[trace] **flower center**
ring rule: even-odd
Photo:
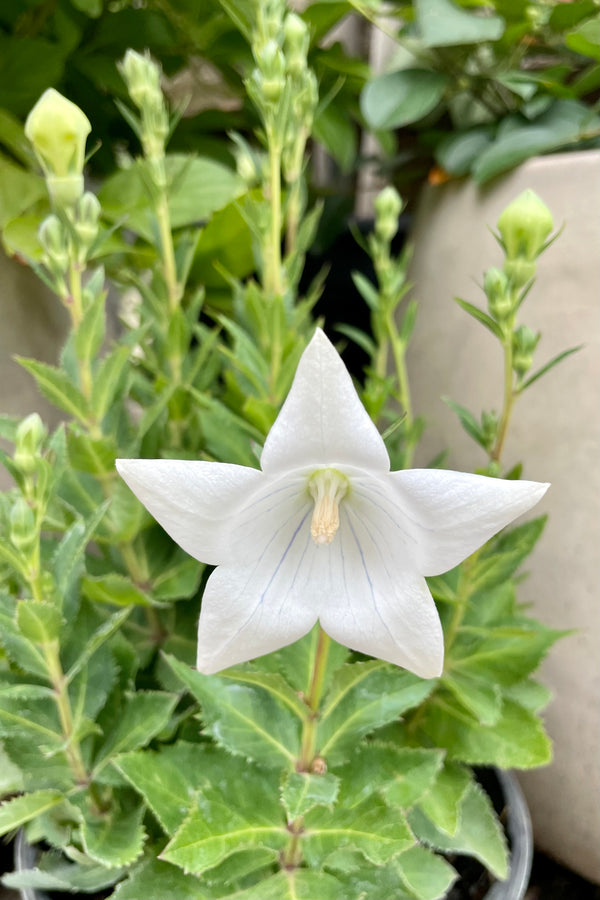
[[[348,478],[336,469],[330,468],[324,468],[314,472],[309,478],[308,487],[309,492],[314,501],[314,509],[311,524],[311,535],[317,546],[331,543],[339,527],[339,504],[348,492],[349,486]]]

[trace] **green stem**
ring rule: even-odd
[[[267,294],[273,296],[279,296],[283,295],[281,252],[281,236],[282,222],[281,199],[281,147],[272,124],[267,126],[267,134],[269,154],[269,173],[268,190],[270,206],[270,225],[264,250],[264,288]]]
[[[176,265],[168,201],[166,190],[162,190],[159,201],[156,206],[156,213],[159,230],[163,268],[163,273],[167,290],[169,309],[170,313],[175,312],[179,305],[182,293],[180,285],[177,280]]]
[[[288,194],[286,212],[286,254],[293,254],[296,250],[299,224],[301,213],[302,165],[307,137],[306,129],[301,129],[296,142],[291,170],[286,176],[288,187]]]
[[[321,699],[331,639],[324,631],[320,629],[316,653],[308,692],[305,697],[305,702],[309,710],[309,714],[304,723],[303,728],[300,757],[298,763],[298,771],[310,772],[315,757],[318,710]]]
[[[54,641],[44,646],[44,656],[53,688],[65,743],[65,751],[68,762],[77,784],[87,784],[89,779],[82,757],[79,743],[74,736],[75,729],[67,685],[58,654],[58,643]]]
[[[505,328],[505,335],[503,343],[504,349],[504,397],[503,408],[498,428],[496,440],[490,455],[490,462],[499,463],[507,434],[513,408],[516,396],[513,386],[513,374],[512,365],[513,361],[512,340],[513,323],[511,320],[510,326]]]

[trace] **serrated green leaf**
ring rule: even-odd
[[[55,578],[58,595],[63,596],[69,591],[81,567],[86,547],[92,538],[109,505],[109,500],[99,506],[90,517],[85,520],[78,520],[71,525],[64,534],[51,559],[51,567]]]
[[[456,763],[447,762],[439,773],[431,789],[421,799],[419,803],[420,808],[435,826],[439,830],[449,835],[454,835],[459,825],[461,804],[472,781],[470,774],[464,767]]]
[[[17,627],[13,617],[0,612],[0,643],[10,660],[26,672],[44,680],[48,679],[48,673],[47,666],[42,653],[36,646],[22,636]]]
[[[41,393],[55,405],[83,423],[87,423],[89,416],[89,407],[84,397],[74,385],[65,372],[57,368],[33,359],[26,359],[18,356],[14,357],[35,379]]]
[[[503,692],[505,696],[526,709],[534,713],[542,711],[552,699],[553,694],[546,686],[538,682],[530,678],[512,685]]]
[[[98,421],[102,420],[110,408],[125,375],[125,371],[130,357],[131,349],[126,345],[119,345],[102,359],[95,374],[92,390],[91,405],[94,415]]]
[[[202,705],[203,721],[207,722],[208,730],[218,742],[231,752],[258,761],[261,765],[279,768],[295,764],[299,752],[300,740],[300,723],[297,717],[264,689],[231,683],[224,677],[202,675],[170,656],[165,658],[179,679]]]
[[[318,623],[309,633],[299,640],[273,653],[261,658],[261,668],[276,673],[283,672],[288,682],[296,690],[306,695],[309,693],[314,665],[319,643],[321,631]],[[334,674],[347,660],[349,653],[348,649],[331,640],[329,644],[329,649],[323,679],[323,690],[327,690]]]
[[[177,553],[172,563],[168,566],[156,577],[152,579],[152,594],[155,599],[161,601],[186,599],[194,595],[198,589],[205,566],[187,555]]]
[[[474,765],[495,765],[501,768],[514,768],[525,769],[547,764],[552,758],[551,744],[541,722],[534,714],[509,699],[504,700],[501,716],[495,726],[483,726],[473,717],[469,715],[454,701],[436,700],[428,710],[423,729],[435,744],[447,749],[448,757]]]
[[[2,742],[0,740],[0,799],[8,795],[18,793],[24,790],[24,781],[23,774],[18,766],[10,757],[7,753]]]
[[[66,682],[70,683],[83,668],[97,651],[121,626],[130,614],[130,609],[124,609],[115,613],[104,622],[91,636],[86,642],[82,651],[75,661],[71,666],[65,676]]]
[[[147,750],[123,754],[113,760],[113,764],[142,796],[168,835],[172,835],[182,823],[194,802],[195,791],[204,778],[204,770],[210,757],[210,749],[203,745],[181,742],[164,748],[159,752]]]
[[[58,638],[63,622],[60,612],[51,604],[43,601],[21,600],[17,606],[17,624],[23,636],[34,643],[41,645],[50,643]]]
[[[0,689],[0,737],[12,738],[17,737],[36,742],[39,747],[54,751],[58,750],[64,743],[52,692],[49,688],[31,685],[15,685]]]
[[[301,845],[304,856],[310,866],[318,867],[324,864],[330,854],[345,846],[355,848],[373,865],[382,865],[401,852],[414,844],[414,838],[402,813],[391,809],[380,798],[372,797],[351,809],[338,807],[332,810],[317,806],[304,817]]]
[[[420,840],[427,844],[445,852],[467,853],[478,859],[500,880],[505,879],[508,872],[508,857],[503,829],[494,813],[490,800],[482,789],[473,782],[466,791],[461,805],[459,826],[455,834],[451,836],[437,829],[418,808],[410,814],[409,819],[411,826]]]
[[[222,900],[257,900],[259,895],[261,900],[313,900],[317,897],[321,900],[347,900],[347,894],[345,886],[335,877],[327,873],[298,868],[291,871],[278,873],[262,881],[258,884],[228,895]]]
[[[62,801],[63,797],[62,793],[52,790],[40,790],[5,801],[0,806],[0,836],[16,829],[33,818],[45,812]]]
[[[502,705],[502,699],[499,687],[488,679],[480,678],[467,672],[456,671],[455,673],[445,676],[443,680],[444,685],[467,710],[475,715],[483,725],[495,725],[500,716]]]
[[[397,869],[404,884],[409,889],[416,900],[440,900],[447,895],[447,891],[457,878],[457,874],[453,867],[444,859],[421,846],[416,846],[409,849],[396,858],[394,864]]]
[[[225,670],[222,674],[222,678],[263,688],[267,691],[278,701],[294,712],[303,722],[309,714],[309,708],[301,699],[298,694],[279,673],[271,672],[263,672],[251,663]]]
[[[483,637],[475,643],[470,633],[460,634],[453,646],[450,665],[453,671],[493,680],[504,686],[509,686],[522,680],[536,670],[550,648],[564,633],[547,628],[535,620],[516,619],[513,624],[497,627],[488,627]]]
[[[141,855],[146,835],[141,823],[145,808],[141,805],[132,809],[122,809],[116,806],[109,813],[97,818],[84,817],[81,828],[81,834],[84,848],[87,854],[94,860],[109,868],[125,866],[134,862]]]
[[[74,335],[75,347],[78,359],[90,362],[94,360],[103,342],[105,334],[105,305],[106,297],[105,293],[100,293],[88,306]]]
[[[67,433],[67,445],[70,465],[78,471],[87,472],[94,475],[104,475],[114,471],[114,465],[117,451],[115,442],[113,438],[104,436],[94,440],[87,434],[79,434],[69,429]]]
[[[166,726],[178,700],[176,695],[155,691],[139,691],[128,696],[119,720],[98,753],[94,765],[96,771],[112,757],[123,752],[135,750],[145,745]]]
[[[424,680],[406,671],[377,660],[345,665],[335,674],[331,687],[326,697],[317,730],[317,753],[333,765],[343,762],[354,749],[358,740],[363,736],[397,718],[404,712],[422,702],[431,692],[436,684],[434,680]]]
[[[482,324],[501,341],[503,338],[502,331],[498,323],[482,310],[467,301],[457,297],[454,297],[455,302],[466,312]]]
[[[289,839],[282,808],[268,802],[277,793],[272,778],[268,778],[254,770],[240,773],[244,790],[243,796],[228,791],[224,795],[216,787],[206,786],[197,794],[196,803],[189,815],[161,855],[162,859],[179,865],[187,872],[199,874],[217,865],[229,856],[243,850],[271,850],[273,859]],[[274,788],[276,793],[270,795],[266,792]]]
[[[526,523],[505,533],[490,543],[478,557],[477,561],[470,574],[470,588],[472,593],[479,592],[504,583],[518,568],[531,552],[544,528],[547,517],[543,516]]]
[[[81,589],[84,596],[92,602],[105,603],[121,606],[152,606],[152,600],[147,594],[133,584],[130,578],[116,573],[110,573],[104,576],[84,576],[81,583]]]
[[[302,815],[318,805],[328,806],[335,803],[339,788],[339,778],[329,773],[318,775],[306,773],[292,772],[287,775],[281,790],[282,801],[290,822]]]
[[[103,866],[97,865],[86,865],[72,864],[62,861],[62,857],[54,853],[42,854],[35,868],[18,871],[3,876],[3,884],[14,889],[24,889],[29,888],[38,891],[53,891],[68,892],[78,895],[85,893],[96,894],[104,888],[112,886],[125,872],[125,868],[119,868],[108,870]]]
[[[388,805],[401,809],[410,808],[433,783],[442,764],[444,754],[442,750],[418,748],[402,748],[386,743],[372,741],[358,747],[348,762],[336,772],[341,780],[339,803],[342,807],[354,807],[376,792],[383,796]]]
[[[144,861],[142,865],[133,869],[126,880],[122,882],[111,896],[111,900],[168,900],[214,900],[218,900],[219,895],[195,876],[187,875],[179,868],[157,859],[151,858]]]

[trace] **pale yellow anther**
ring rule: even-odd
[[[308,483],[308,490],[315,503],[311,524],[311,535],[316,545],[323,545],[331,543],[339,527],[339,504],[347,493],[349,484],[347,477],[337,470],[332,468],[325,468],[316,471],[311,476]]]

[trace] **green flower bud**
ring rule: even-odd
[[[101,206],[96,196],[90,192],[85,192],[79,201],[77,208],[77,216],[75,224],[75,229],[82,245],[87,249],[93,242],[97,236],[98,232],[98,224],[101,211]]]
[[[64,176],[75,173],[80,174],[83,169],[86,139],[91,130],[90,122],[80,108],[53,89],[47,89],[28,115],[25,125],[25,134],[31,142],[44,170],[60,176]]]
[[[285,18],[283,27],[284,35],[284,51],[287,63],[287,71],[293,78],[300,78],[306,67],[306,62],[310,39],[307,25],[296,13],[289,13]]]
[[[519,378],[523,378],[532,365],[533,361],[533,354],[541,336],[540,333],[534,333],[528,326],[522,325],[513,333],[513,369]]]
[[[481,419],[483,439],[485,447],[488,452],[492,449],[496,440],[498,425],[498,417],[495,411],[483,411]]]
[[[508,259],[524,259],[530,262],[535,260],[542,250],[544,245],[554,226],[552,215],[549,210],[536,194],[531,190],[526,190],[505,209],[498,220],[497,224]]]
[[[279,99],[285,86],[285,60],[283,54],[275,40],[269,40],[257,55],[257,63],[260,71],[256,83],[263,98],[270,103],[276,103]]]
[[[378,237],[387,242],[391,242],[398,229],[398,219],[403,207],[402,199],[399,194],[393,186],[387,186],[377,196],[374,203],[376,219],[375,222],[375,232]]]
[[[37,537],[34,513],[24,497],[20,496],[16,501],[11,510],[10,517],[10,538],[14,547],[21,552],[26,553],[34,547],[37,540]]]
[[[486,271],[484,278],[484,290],[488,299],[488,307],[491,315],[499,321],[501,321],[508,317],[512,311],[514,306],[513,297],[508,276],[502,271],[494,267]]]
[[[70,261],[69,248],[69,239],[64,225],[56,215],[52,214],[44,219],[38,231],[38,239],[44,251],[45,257],[44,261],[53,272],[61,274],[67,270]]]
[[[38,413],[32,413],[22,420],[16,431],[14,461],[16,466],[25,474],[31,474],[35,471],[41,448],[47,433],[46,429]]]
[[[148,54],[140,54],[130,49],[126,53],[118,67],[125,82],[130,96],[134,103],[140,110],[150,103],[155,102],[157,98],[162,98],[161,83],[161,69]]]

